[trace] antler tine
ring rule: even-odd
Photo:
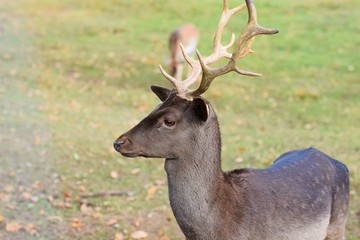
[[[258,24],[257,17],[257,12],[254,4],[252,0],[245,0],[246,2],[248,13],[248,23],[241,35],[238,39],[235,45],[232,58],[235,62],[239,59],[245,56],[250,52],[252,52],[251,49],[250,49],[256,35],[263,34],[267,34],[269,35],[278,33],[278,29],[271,29],[262,27]]]
[[[257,19],[257,15],[255,6],[252,0],[245,0],[248,11],[248,23],[239,38],[236,40],[233,52],[229,61],[226,65],[219,67],[215,68],[211,68],[206,65],[210,63],[202,59],[198,53],[199,60],[203,71],[202,79],[199,88],[189,93],[193,97],[198,96],[205,92],[209,87],[212,82],[216,77],[227,73],[233,71],[237,72],[238,74],[250,76],[260,76],[261,74],[256,73],[239,69],[236,65],[236,62],[241,58],[245,56],[252,51],[250,49],[256,35],[263,34],[273,34],[278,33],[278,29],[270,29],[259,26]],[[227,7],[227,2],[228,1],[224,0],[224,8],[222,17],[220,22],[222,22],[225,10],[225,7]],[[217,31],[215,38],[220,38]],[[214,41],[214,51],[215,49],[215,39]],[[228,19],[224,21],[228,22]]]
[[[235,36],[233,33],[230,41],[227,45],[223,46],[221,44],[222,33],[225,26],[228,22],[232,15],[243,9],[247,5],[244,3],[232,9],[229,9],[228,2],[228,0],[223,0],[223,9],[222,14],[220,18],[216,32],[214,36],[213,53],[208,57],[207,57],[205,61],[209,63],[212,63],[218,60],[217,58],[219,54],[221,54],[225,57],[230,58],[232,53],[228,53],[227,50],[228,49],[232,46],[235,40]]]
[[[181,89],[179,85],[178,87],[178,83],[180,83],[175,79],[177,78],[175,78],[166,72],[160,64],[159,67],[160,71],[164,77],[172,83],[176,90],[176,91],[180,91]]]
[[[230,42],[226,45],[223,47],[226,49],[228,49],[234,44],[236,37],[234,33],[232,33]],[[229,59],[231,57],[231,53],[230,55]]]
[[[196,61],[189,56],[186,52],[184,47],[182,43],[180,43],[180,48],[182,52],[184,58],[191,67],[193,68],[193,67],[196,63]]]

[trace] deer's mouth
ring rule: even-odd
[[[139,154],[132,152],[123,152],[119,151],[123,156],[133,158],[140,156]]]

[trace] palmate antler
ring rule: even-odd
[[[160,66],[160,70],[164,77],[172,83],[179,96],[183,98],[191,101],[194,97],[199,96],[207,90],[214,79],[229,72],[234,71],[242,75],[255,76],[260,76],[261,74],[256,73],[239,69],[236,65],[236,63],[239,59],[244,57],[252,51],[250,49],[256,35],[265,34],[269,35],[278,33],[278,29],[269,29],[260,26],[257,21],[257,15],[255,6],[252,0],[245,0],[246,3],[232,9],[229,9],[227,0],[223,0],[223,10],[214,39],[213,53],[209,56],[204,58],[197,50],[196,53],[199,60],[196,60],[187,55],[182,45],[180,45],[184,58],[188,62],[192,69],[190,76],[186,79],[182,81],[176,79],[170,75]],[[222,33],[225,26],[233,14],[241,10],[247,6],[248,14],[248,23],[237,40],[235,41],[235,33],[233,33],[229,44],[222,46],[221,41]],[[212,68],[208,66],[222,58],[228,58],[229,60],[226,65],[219,67]],[[190,85],[196,82],[202,73],[200,84],[198,88],[194,90],[189,89]],[[235,43],[234,48],[232,53],[227,52],[230,47]]]

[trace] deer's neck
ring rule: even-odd
[[[223,182],[223,172],[221,169],[221,148],[219,127],[215,116],[215,121],[211,121],[209,125],[194,134],[193,140],[189,145],[186,152],[181,153],[177,159],[167,159],[165,163],[165,168],[168,178],[170,204],[177,220],[184,233],[191,234],[192,231],[197,232],[198,228],[204,227],[204,221],[211,220],[211,215],[216,214],[213,207],[214,199],[218,190]]]

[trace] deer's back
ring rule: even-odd
[[[277,159],[267,169],[247,169],[235,170],[227,173],[228,179],[241,197],[236,205],[241,204],[243,209],[238,215],[243,223],[241,232],[244,239],[324,239],[329,225],[345,221],[348,206],[349,184],[348,170],[345,165],[312,147],[304,150],[296,150],[284,154]]]

